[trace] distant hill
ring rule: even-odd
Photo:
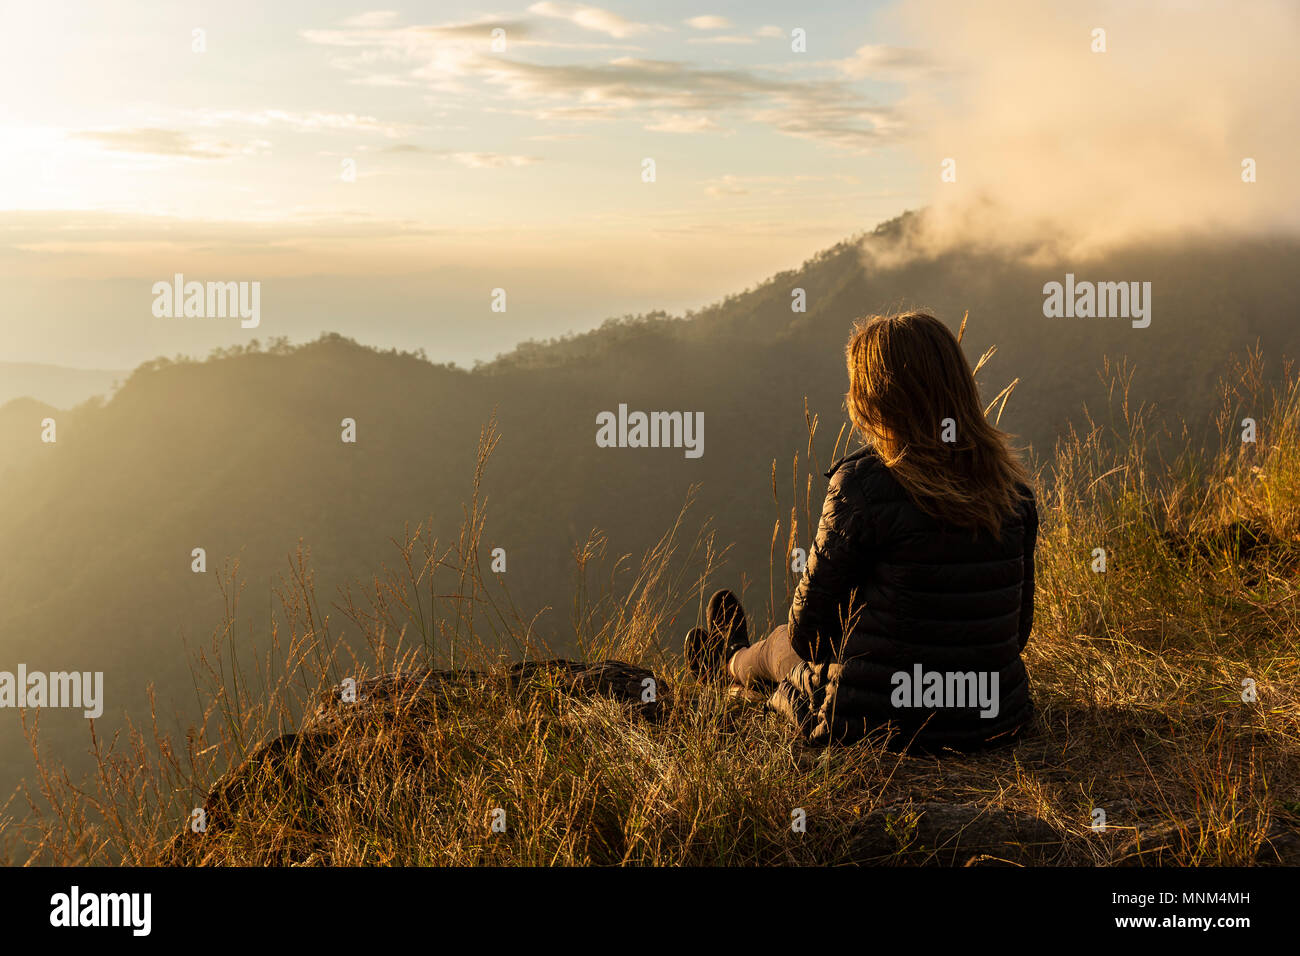
[[[723,542],[736,542],[730,566],[765,589],[773,524],[791,514],[791,475],[826,469],[843,415],[843,346],[854,317],[904,307],[929,307],[955,327],[969,309],[966,350],[973,361],[992,344],[999,352],[979,377],[987,400],[1015,376],[1021,379],[1001,424],[1043,453],[1086,403],[1100,407],[1106,396],[1096,374],[1105,357],[1128,358],[1138,370],[1133,394],[1196,421],[1216,407],[1211,385],[1232,354],[1259,344],[1267,356],[1300,355],[1298,240],[1227,240],[1125,250],[1094,262],[1013,263],[973,249],[876,269],[856,239],[826,250],[797,268],[691,316],[634,317],[552,343],[528,343],[472,372],[330,336],[299,347],[226,351],[205,361],[154,361],[138,368],[108,400],[57,413],[58,443],[41,445],[39,422],[50,409],[32,402],[0,408],[5,457],[0,479],[0,668],[106,670],[108,712],[144,713],[146,684],[157,683],[164,713],[192,701],[185,646],[208,638],[223,605],[212,572],[237,557],[245,584],[239,642],[260,647],[270,624],[273,585],[300,538],[311,548],[319,595],[368,576],[398,557],[390,539],[429,515],[443,536],[457,529],[471,484],[477,435],[495,409],[502,438],[485,480],[489,515],[484,546],[508,551],[506,583],[521,608],[557,608],[539,620],[539,632],[564,648],[573,586],[572,548],[596,527],[608,533],[610,555],[638,553],[667,530],[693,483],[701,485],[695,516],[712,515]],[[1154,321],[1142,330],[1121,319],[1048,319],[1043,316],[1043,285],[1070,272],[1082,279],[1151,281]],[[624,404],[631,410],[704,413],[704,456],[688,459],[681,448],[597,448],[596,416]],[[29,760],[12,712],[1,712],[0,787],[26,772]],[[85,722],[65,712],[42,715],[43,734],[66,754],[83,749]],[[809,413],[819,417],[814,468],[806,462],[805,396]],[[883,227],[867,241],[886,244],[911,225],[906,218]],[[190,571],[195,546],[207,549],[208,574]],[[357,423],[357,443],[339,440],[345,417]],[[804,289],[807,311],[791,311],[793,289]],[[824,484],[818,475],[811,489],[814,522]],[[780,503],[772,498],[774,463]],[[659,635],[674,646],[681,634]]]
[[[58,416],[59,410],[52,405],[30,398],[16,398],[0,405],[0,446],[5,450],[0,460],[0,473],[19,466],[40,453],[45,446],[40,442],[41,424],[47,417]]]
[[[70,408],[92,397],[109,395],[116,383],[125,379],[130,372],[121,370],[81,369],[34,363],[0,362],[0,406],[13,399],[26,397],[40,400],[58,408]]]

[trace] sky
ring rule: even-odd
[[[1082,244],[1215,221],[1258,230],[1295,216],[1296,187],[1278,174],[1296,147],[1295,5],[1264,0],[1250,6],[1153,0],[1150,4],[924,0],[809,3],[531,2],[489,7],[461,3],[219,2],[0,2],[0,282],[0,360],[121,369],[153,357],[284,335],[298,342],[332,330],[384,347],[423,348],[433,360],[471,364],[526,340],[586,329],[624,313],[697,308],[798,264],[821,249],[911,208],[936,207],[936,245],[1053,232]],[[256,330],[226,320],[155,317],[151,287],[180,273],[188,280],[261,282],[261,318]],[[1259,156],[1269,174],[1252,193],[1240,190],[1240,157]],[[939,178],[944,158],[957,156],[957,182]],[[1104,56],[1089,46],[1097,25],[1109,33]],[[506,290],[506,312],[492,311],[494,289]],[[996,229],[987,202],[1006,210]]]
[[[263,318],[258,330],[214,329],[216,339],[310,335],[327,327],[384,345],[424,346],[432,358],[466,361],[633,311],[698,306],[737,290],[922,201],[918,172],[898,143],[890,105],[900,86],[886,69],[874,76],[863,63],[890,53],[872,27],[875,5],[620,3],[599,7],[551,1],[490,8],[457,3],[391,4],[382,9],[338,2],[103,3],[5,3],[0,115],[0,273],[11,290],[0,359],[111,367],[165,353],[185,335],[150,315],[148,287],[181,271],[188,279],[263,282]],[[489,311],[493,288],[507,289],[506,314]],[[41,334],[74,318],[78,330],[70,336]],[[791,50],[794,28],[805,30],[806,53]],[[643,182],[644,160],[654,160],[654,183]],[[497,28],[505,49],[492,49]]]

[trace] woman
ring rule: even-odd
[[[1033,715],[1021,653],[1032,629],[1037,511],[1027,472],[1009,449],[1006,435],[984,419],[972,372],[953,333],[931,314],[908,312],[858,322],[846,348],[849,385],[846,402],[854,429],[866,446],[834,464],[817,534],[785,624],[751,646],[743,609],[732,591],[719,591],[709,600],[706,625],[687,635],[687,657],[698,674],[728,676],[737,684],[780,683],[770,703],[791,718],[812,743],[851,742],[889,723],[905,747],[973,749],[1012,740]]]

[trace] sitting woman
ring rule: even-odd
[[[708,602],[706,628],[695,627],[686,638],[687,658],[698,675],[728,677],[738,685],[779,684],[769,703],[792,719],[811,743],[852,742],[890,723],[896,734],[894,747],[976,749],[1013,740],[1033,715],[1022,654],[1032,627],[1037,510],[1028,474],[1008,446],[1006,435],[984,419],[972,372],[953,333],[931,314],[909,312],[858,322],[847,346],[849,416],[866,446],[834,464],[814,543],[785,624],[751,646],[742,604],[732,591],[718,591]]]

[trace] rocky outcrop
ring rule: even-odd
[[[385,675],[355,683],[351,701],[344,696],[342,684],[333,688],[303,722],[302,733],[337,731],[354,724],[430,718],[447,707],[483,697],[495,690],[516,690],[531,683],[538,689],[549,688],[570,697],[606,696],[626,704],[633,714],[654,722],[666,714],[671,695],[663,681],[647,669],[616,660],[589,662],[558,659],[545,661],[516,663],[500,675],[464,670],[430,670]]]
[[[572,699],[603,697],[620,702],[631,716],[653,722],[663,719],[673,701],[667,684],[648,669],[615,660],[584,662],[560,659],[517,663],[501,674],[467,670],[427,670],[398,673],[337,685],[323,695],[296,733],[283,734],[258,747],[212,786],[203,802],[203,834],[188,827],[168,842],[160,861],[165,865],[192,865],[203,861],[203,836],[226,831],[242,814],[247,795],[256,788],[312,790],[332,782],[333,767],[324,765],[341,750],[363,748],[382,735],[390,754],[422,755],[419,738],[422,728],[451,712],[483,706],[507,692],[516,700],[543,695]]]

